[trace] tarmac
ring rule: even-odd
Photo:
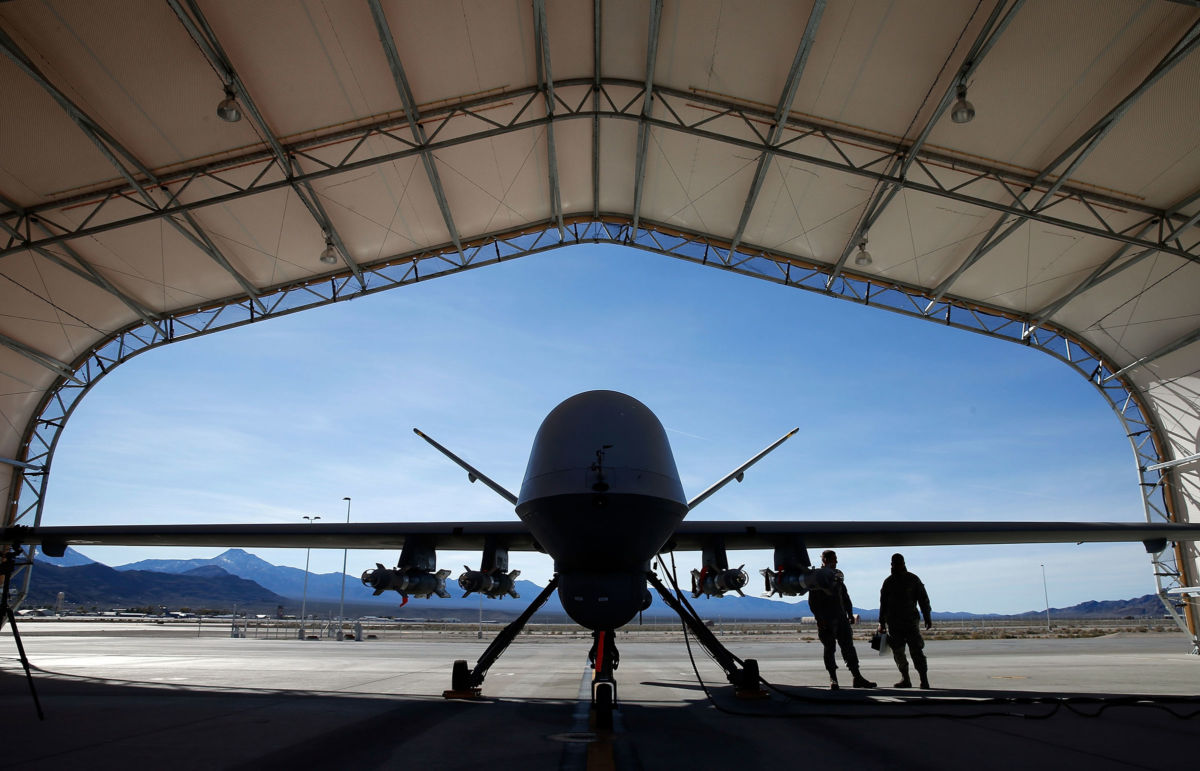
[[[894,689],[895,663],[858,643],[864,673],[882,687],[862,690],[845,688],[830,692],[818,643],[732,636],[723,640],[738,657],[756,659],[772,688],[759,700],[738,700],[719,669],[693,641],[689,650],[681,634],[648,641],[624,632],[619,637],[618,702],[612,731],[596,730],[589,719],[588,638],[521,636],[491,669],[479,701],[444,700],[453,659],[475,661],[489,641],[452,636],[418,639],[353,641],[190,637],[151,629],[143,633],[66,622],[20,626],[45,720],[39,720],[11,633],[0,632],[0,712],[3,728],[0,768],[77,769],[135,768],[206,769],[344,768],[349,769],[726,769],[791,768],[813,763],[829,769],[1165,768],[1194,762],[1200,739],[1200,661],[1183,635],[1123,633],[1088,639],[930,641],[927,645],[933,691]]]

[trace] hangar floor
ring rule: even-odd
[[[100,633],[95,627],[75,633],[23,634],[47,720],[38,722],[10,634],[0,637],[0,707],[6,740],[0,754],[2,768],[306,768],[571,769],[769,768],[818,763],[827,768],[1166,768],[1176,763],[1192,764],[1200,738],[1200,658],[1187,654],[1187,640],[1178,634],[1119,634],[1092,639],[948,641],[928,644],[934,691],[827,691],[818,644],[729,640],[735,654],[759,659],[764,676],[781,690],[765,701],[736,701],[717,667],[694,645],[696,664],[713,700],[706,697],[682,642],[621,641],[620,705],[611,734],[589,729],[585,640],[519,640],[491,670],[480,702],[443,701],[453,658],[476,659],[486,642],[445,639],[352,642],[237,639]],[[886,685],[897,679],[894,665],[860,644],[864,673]],[[1129,703],[1133,694],[1174,696],[1155,705]],[[1108,706],[1082,697],[1115,697]]]

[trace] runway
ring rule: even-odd
[[[764,701],[738,701],[718,668],[692,643],[699,680],[681,636],[654,641],[620,636],[619,705],[612,733],[593,731],[587,720],[586,637],[521,637],[489,672],[480,702],[443,700],[453,659],[476,660],[487,642],[460,638],[350,642],[189,637],[159,633],[123,634],[93,628],[48,634],[31,624],[21,627],[47,720],[38,721],[10,633],[0,635],[0,701],[7,740],[0,754],[1,768],[305,768],[335,764],[338,768],[537,769],[702,769],[790,767],[816,762],[828,768],[1117,768],[1163,769],[1175,763],[1192,763],[1200,732],[1200,662],[1181,635],[1128,633],[1085,639],[934,641],[927,644],[933,692],[892,689],[828,691],[818,644],[792,640],[726,639],[737,656],[759,659],[763,676],[776,687]],[[886,687],[896,679],[895,665],[860,643],[864,674]],[[1156,704],[1132,704],[1129,695],[1172,697]]]

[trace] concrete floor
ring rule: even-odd
[[[311,768],[552,769],[556,768],[699,769],[793,768],[806,763],[857,769],[1165,768],[1192,763],[1200,738],[1200,662],[1181,635],[1124,634],[1088,639],[931,642],[927,647],[934,692],[891,689],[827,691],[819,644],[746,638],[725,641],[738,656],[758,658],[764,676],[778,688],[765,701],[738,701],[717,668],[693,642],[698,678],[681,638],[650,642],[620,637],[619,708],[612,732],[592,731],[588,717],[587,639],[520,638],[490,671],[481,702],[444,701],[453,659],[475,660],[488,642],[457,638],[352,642],[238,639],[176,635],[28,624],[21,628],[47,720],[38,721],[10,633],[0,634],[0,712],[7,741],[0,751],[0,768],[77,769],[129,768]],[[897,678],[894,664],[860,643],[864,674],[886,686]],[[1131,693],[1175,697],[1131,705]],[[1060,701],[1060,697],[1106,697],[1111,703]]]

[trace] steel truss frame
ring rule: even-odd
[[[420,108],[416,135],[406,117],[394,117],[351,129],[280,144],[285,154],[303,161],[306,169],[285,169],[272,149],[264,147],[214,163],[157,173],[153,179],[115,185],[85,194],[0,214],[4,232],[0,245],[0,257],[180,214],[250,196],[411,157],[424,157],[452,147],[576,119],[636,121],[640,128],[671,131],[786,160],[831,169],[885,184],[1193,261],[1200,261],[1200,212],[1162,209],[1081,186],[1062,184],[1054,175],[1041,179],[1018,170],[991,166],[921,146],[911,159],[905,157],[911,148],[903,141],[822,124],[807,117],[788,115],[779,141],[771,141],[775,109],[696,90],[685,91],[647,82],[612,78],[574,78]],[[138,196],[141,189],[164,191],[167,201],[152,206]],[[367,140],[381,138],[397,149],[373,155]],[[1025,202],[1031,191],[1049,192],[1054,193],[1034,206]],[[514,116],[503,123],[491,115],[499,108],[513,108]],[[344,148],[340,158],[329,159],[333,144]],[[893,162],[899,157],[910,164],[902,173]],[[555,110],[536,109],[552,97]],[[216,182],[206,191],[199,181]]]
[[[428,141],[418,107],[413,96],[386,14],[378,0],[368,0],[374,24],[398,93],[401,99],[409,128],[416,144],[427,145]],[[421,153],[421,159],[444,222],[451,239],[461,254],[461,242],[432,152],[426,151]]]
[[[256,130],[270,148],[279,167],[294,173],[295,161],[286,155],[215,35],[195,0],[185,0],[188,5],[187,11],[179,4],[179,0],[168,0],[169,5],[203,54],[220,77],[228,92],[235,95],[245,108]],[[361,281],[356,263],[349,257],[350,253],[336,228],[331,221],[319,197],[309,182],[291,185],[294,193],[320,227],[325,238],[327,246],[335,246],[340,256]]]
[[[953,80],[946,88],[941,99],[926,121],[924,127],[903,153],[895,156],[889,168],[889,174],[903,178],[950,105],[958,88],[965,86],[1024,4],[1024,0],[1015,0],[1001,17],[1007,0],[997,0],[989,16]],[[862,212],[854,230],[844,246],[834,270],[827,281],[832,282],[841,271],[855,246],[865,244],[870,229],[901,190],[893,185],[877,185],[869,202]]]
[[[459,246],[453,244],[398,256],[361,268],[360,278],[347,270],[311,281],[280,286],[260,294],[256,303],[245,297],[230,297],[225,303],[187,309],[162,318],[157,325],[139,322],[100,342],[74,363],[74,375],[62,375],[47,393],[26,430],[20,458],[12,465],[13,493],[4,524],[40,523],[53,455],[67,421],[82,398],[104,375],[130,358],[164,345],[408,285],[416,282],[576,244],[603,243],[623,245],[961,329],[1039,349],[1071,367],[1101,393],[1123,425],[1135,456],[1144,510],[1147,522],[1176,522],[1170,466],[1163,456],[1163,432],[1143,403],[1135,387],[1108,362],[1066,331],[1031,324],[1001,310],[943,298],[932,313],[926,311],[928,297],[920,288],[854,275],[843,270],[831,282],[829,278],[837,268],[747,245],[734,249],[707,236],[644,222],[636,231],[628,216],[583,217],[560,224],[557,218],[514,232],[493,234]],[[1197,607],[1184,595],[1184,613],[1180,614],[1167,590],[1197,584],[1190,561],[1179,547],[1151,555],[1159,595],[1167,611],[1198,647]]]
[[[86,113],[77,106],[48,78],[37,67],[4,30],[0,28],[0,51],[50,95],[128,184],[127,194],[132,201],[134,192],[140,197],[139,205],[162,212],[164,208],[152,193],[165,189],[161,179]],[[190,212],[180,210],[178,214],[183,222],[170,213],[159,218],[170,226],[218,265],[240,285],[252,302],[257,291],[248,279],[236,270]],[[44,220],[37,224],[46,224]]]

